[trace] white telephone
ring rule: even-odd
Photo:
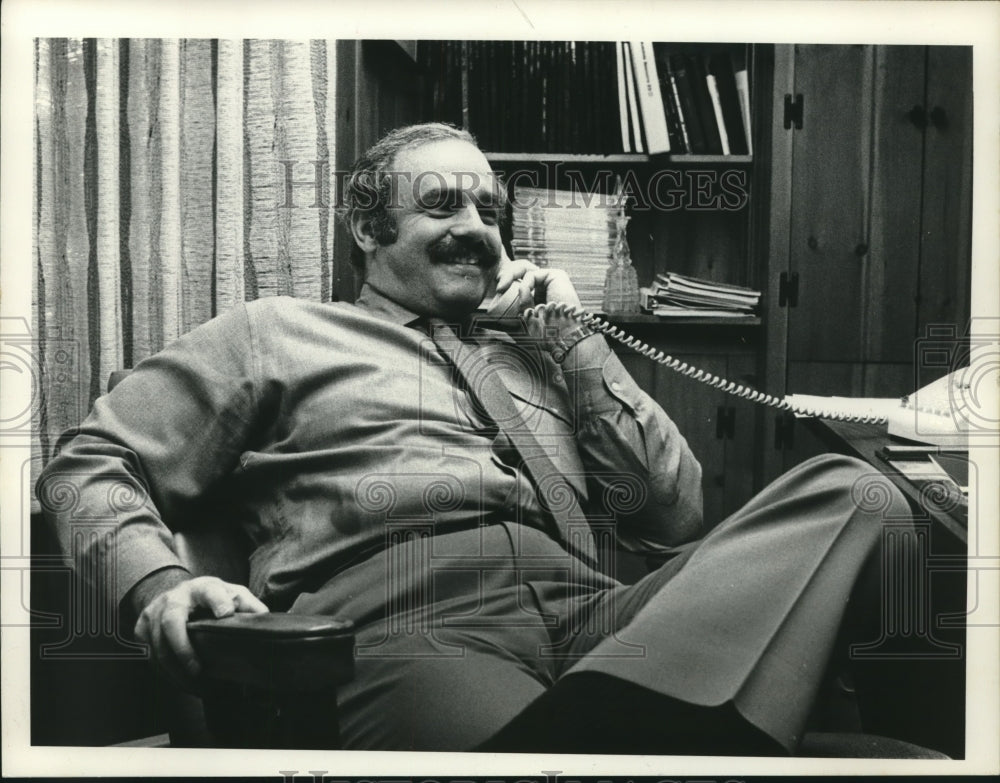
[[[654,361],[695,380],[741,398],[803,416],[867,423],[888,423],[889,434],[942,446],[957,446],[967,448],[969,431],[974,427],[996,426],[998,415],[996,396],[991,391],[996,382],[980,384],[983,375],[997,372],[997,352],[990,346],[985,346],[988,350],[972,360],[970,367],[960,369],[926,386],[902,400],[866,400],[867,408],[861,411],[857,400],[845,400],[846,404],[829,406],[830,401],[839,398],[798,398],[815,404],[801,404],[793,397],[779,398],[707,372],[655,349],[606,321],[580,308],[562,303],[546,303],[530,308],[536,310],[554,310],[572,317]],[[487,307],[487,317],[501,319],[519,316],[521,309],[521,292],[516,284],[496,296]],[[987,392],[980,397],[974,392],[977,385],[983,385]]]

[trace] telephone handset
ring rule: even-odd
[[[967,390],[972,368],[963,368],[919,390],[909,397],[876,411],[831,410],[799,404],[760,391],[707,372],[652,347],[599,317],[579,307],[557,302],[536,305],[529,310],[537,311],[553,310],[572,317],[589,327],[610,337],[655,362],[704,384],[750,401],[804,416],[873,424],[889,423],[890,433],[919,440],[929,440],[913,428],[912,420],[921,413],[935,416],[933,423],[940,432],[929,442],[938,442],[942,445],[953,445],[941,442],[942,437],[953,435],[959,440],[969,431],[969,421],[956,413],[956,391]],[[502,294],[497,294],[487,307],[487,317],[499,319],[516,317],[521,314],[521,291],[515,283]]]
[[[517,317],[521,312],[521,308],[520,304],[521,296],[520,287],[515,280],[504,293],[497,293],[487,307],[486,313],[488,318],[500,320]]]

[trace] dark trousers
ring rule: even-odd
[[[346,749],[469,750],[478,748],[538,751],[768,753],[794,752],[839,634],[851,594],[862,568],[877,553],[885,519],[905,519],[910,510],[900,493],[870,467],[848,457],[824,456],[806,462],[775,481],[741,509],[638,583],[626,587],[584,565],[542,532],[514,523],[430,536],[419,532],[336,577],[317,592],[300,595],[291,611],[349,617],[357,622],[356,678],[341,691],[341,733]]]

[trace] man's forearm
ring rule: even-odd
[[[619,504],[628,507],[597,509],[601,514],[612,513],[619,523],[619,532],[623,542],[638,549],[658,549],[677,545],[698,536],[702,522],[701,468],[677,428],[658,404],[638,388],[601,336],[593,335],[578,342],[565,356],[562,365],[577,411],[577,445],[588,472],[592,500],[615,502],[626,494],[643,500],[636,504]]]

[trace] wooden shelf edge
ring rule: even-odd
[[[715,164],[748,165],[753,163],[753,155],[702,155],[684,154],[672,155],[668,154],[652,156],[640,153],[625,153],[603,154],[599,153],[517,152],[486,152],[485,155],[490,162],[509,162],[537,163],[546,162],[571,163],[604,163],[645,164],[651,161],[684,165]]]
[[[544,152],[540,153],[522,152],[484,152],[486,158],[492,162],[522,162],[531,163],[536,162],[599,163],[603,162],[615,163],[639,164],[649,162],[649,155],[633,153],[604,154],[600,153],[572,153]]]
[[[712,316],[696,316],[662,317],[646,313],[608,315],[597,313],[598,316],[614,325],[625,324],[695,325],[712,326],[759,326],[763,322],[759,316],[724,317]]]
[[[688,165],[705,164],[752,164],[753,160],[753,155],[709,155],[687,154],[681,154],[670,156],[670,162]]]
[[[637,313],[609,315],[598,312],[595,315],[615,326],[639,325],[694,326],[719,327],[755,327],[761,325],[762,319],[758,316],[746,316],[733,318],[706,316],[691,316],[664,318],[649,314]],[[484,325],[500,322],[487,316],[485,311],[477,311],[475,317]]]

